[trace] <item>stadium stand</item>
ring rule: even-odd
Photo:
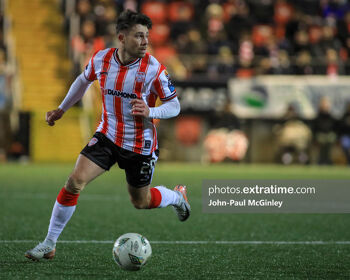
[[[307,1],[269,0],[208,0],[204,1],[136,0],[70,0],[46,1],[36,0],[23,2],[2,0],[7,8],[6,13],[11,20],[11,32],[14,39],[14,48],[17,61],[16,79],[21,83],[19,89],[6,96],[0,90],[0,107],[10,103],[16,112],[30,112],[31,140],[31,157],[35,160],[56,160],[71,161],[94,129],[101,110],[93,105],[99,102],[98,87],[96,83],[90,88],[91,92],[68,114],[54,133],[47,127],[41,126],[42,114],[58,105],[66,93],[71,81],[80,73],[91,56],[96,50],[117,45],[114,23],[121,11],[128,9],[141,11],[150,16],[154,24],[150,34],[149,52],[165,64],[178,87],[183,90],[192,83],[196,84],[193,94],[202,87],[206,87],[206,92],[201,96],[202,110],[208,112],[221,109],[220,88],[226,90],[225,100],[233,101],[229,95],[228,84],[231,78],[256,78],[262,75],[292,75],[301,77],[319,75],[332,78],[349,75],[350,71],[349,55],[350,51],[350,5],[344,0]],[[258,89],[257,95],[261,100],[246,99],[254,106],[263,106],[267,95]],[[196,109],[189,98],[183,109],[184,115],[193,113]],[[0,41],[0,67],[5,47]],[[312,127],[312,120],[316,115],[309,114],[307,124]],[[70,140],[68,146],[64,135],[69,135]],[[217,94],[217,98],[208,101],[213,94]],[[60,143],[53,148],[52,142]],[[251,156],[253,151],[248,150],[247,154]],[[207,125],[207,120],[203,120],[203,125]],[[25,16],[29,14],[36,15],[32,17]],[[257,142],[251,141],[252,147]],[[250,156],[250,161],[256,160]],[[219,104],[220,108],[213,108]],[[315,99],[313,103],[320,101]]]
[[[43,124],[45,112],[57,107],[62,97],[67,92],[67,84],[71,79],[69,71],[70,67],[62,25],[63,17],[54,1],[45,2],[38,0],[31,1],[8,1],[7,12],[10,19],[12,28],[11,32],[14,39],[15,52],[18,68],[17,74],[21,80],[21,98],[17,102],[19,110],[31,112],[30,125],[31,130],[30,149],[32,159],[37,161],[44,160],[53,160],[68,161],[73,160],[73,155],[80,150],[83,142],[80,130],[80,119],[77,113],[68,114],[66,119],[55,132]]]
[[[156,57],[160,56],[177,79],[186,79],[205,74],[207,78],[215,79],[219,75],[246,77],[264,74],[297,74],[347,75],[350,71],[348,58],[350,47],[349,30],[350,14],[348,1],[288,1],[284,0],[272,1],[243,0],[209,1],[155,1],[151,0],[139,1],[99,1],[77,0],[75,10],[71,12],[79,16],[81,30],[80,35],[95,49],[96,40],[103,40],[107,46],[110,41],[111,27],[118,13],[126,8],[142,11],[150,16],[154,23],[154,27],[150,34],[152,45],[151,51]],[[86,22],[93,23],[96,34],[94,38],[84,38],[84,30]],[[223,65],[220,59],[223,55],[231,60],[230,67]],[[78,50],[83,55],[89,56],[92,51],[86,50]],[[76,45],[73,39],[72,46]]]

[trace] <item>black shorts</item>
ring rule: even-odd
[[[158,149],[149,155],[143,155],[122,148],[116,145],[103,134],[98,132],[96,132],[90,141],[80,153],[85,156],[102,168],[108,170],[117,162],[121,169],[125,169],[126,179],[129,185],[136,187],[143,187],[149,185],[151,182],[156,162],[158,158],[159,153]]]

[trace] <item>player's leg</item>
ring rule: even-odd
[[[151,198],[150,185],[145,186],[140,188],[134,187],[129,184],[128,185],[128,190],[130,197],[130,199],[135,208],[140,209],[148,209],[151,202]]]
[[[130,197],[130,199],[135,208],[140,209],[163,208],[170,205],[174,205],[178,204],[179,200],[179,194],[174,191],[167,188],[163,186],[158,186],[151,188],[150,185],[143,187],[136,187],[128,184],[128,190]]]
[[[55,246],[59,236],[72,216],[76,208],[77,200],[81,191],[87,184],[101,174],[106,171],[83,155],[79,155],[73,171],[69,177],[65,186],[61,190],[58,195],[52,211],[48,232],[48,233],[44,241],[31,250],[27,251],[25,255],[28,258],[34,260],[38,260],[42,258],[51,259],[55,256]]]
[[[154,153],[148,157],[141,156],[134,158],[132,161],[128,160],[128,162],[125,166],[126,177],[128,184],[128,189],[131,201],[136,209],[164,208],[170,205],[173,206],[180,220],[184,221],[190,216],[190,206],[187,199],[186,190],[186,186],[176,186],[174,190],[171,190],[163,186],[158,186],[151,188],[150,185],[155,167],[155,164],[157,160],[157,155]]]
[[[152,188],[151,189],[149,185],[141,188],[130,186],[132,185],[128,184],[128,190],[130,195],[130,199],[135,208],[139,209],[143,209],[162,208],[172,205],[180,221],[185,221],[189,217],[190,213],[190,206],[187,199],[187,193],[186,186],[179,185],[174,188],[174,190],[171,190],[163,186],[157,186]]]
[[[59,236],[75,211],[76,206],[79,195],[82,190],[88,183],[107,170],[115,163],[113,148],[114,144],[107,141],[105,136],[99,133],[96,133],[90,142],[82,151],[78,158],[73,171],[69,177],[64,188],[62,188],[53,207],[48,233],[44,241],[31,250],[27,251],[25,256],[34,260],[38,260],[41,258],[52,258],[55,254],[55,245]]]
[[[78,158],[75,166],[73,171],[69,177],[65,185],[61,190],[54,205],[51,218],[48,232],[47,236],[45,240],[52,240],[55,244],[57,240],[62,231],[74,212],[76,207],[78,198],[81,192],[87,184],[100,175],[106,171],[102,168],[82,154],[80,154]]]

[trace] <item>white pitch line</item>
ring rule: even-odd
[[[350,241],[150,241],[151,244],[167,244],[171,245],[182,244],[189,244],[193,245],[198,244],[212,244],[235,245],[350,245]],[[113,244],[115,241],[107,240],[62,240],[57,243],[80,244]],[[0,243],[34,243],[39,242],[36,240],[0,240]]]

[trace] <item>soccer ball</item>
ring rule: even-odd
[[[135,233],[126,233],[121,236],[115,241],[113,249],[113,257],[115,261],[122,269],[129,270],[140,270],[142,266],[144,266],[150,258],[152,253],[151,245],[147,239],[143,236],[139,234]]]

